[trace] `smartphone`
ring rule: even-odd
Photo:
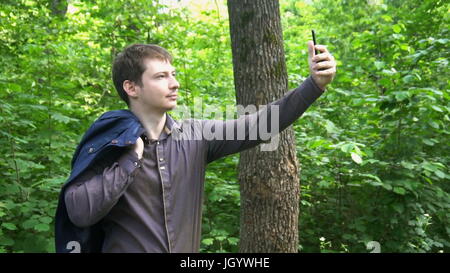
[[[316,41],[315,31],[313,30],[312,29],[312,34],[314,46],[317,44]],[[315,48],[315,55],[318,55],[319,53]]]

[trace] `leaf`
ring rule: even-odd
[[[13,83],[9,83],[7,86],[7,91],[11,90],[12,91],[14,92],[12,93],[20,92],[22,91],[22,87],[20,85]]]
[[[33,162],[33,161],[18,159],[16,159],[15,162],[18,166],[19,169],[29,170],[32,169],[45,169],[45,166],[38,163]]]
[[[438,170],[437,170],[433,173],[437,174],[435,175],[442,179],[444,179],[446,175],[442,171]]]
[[[366,177],[368,177],[376,180],[377,182],[382,183],[381,179],[377,176],[376,175],[368,174],[361,174],[361,176]]]
[[[57,121],[62,122],[60,123],[68,124],[70,122],[77,122],[80,120],[72,118],[71,118],[64,115],[58,112],[53,112],[51,115],[51,117]]]
[[[406,191],[404,188],[400,187],[395,187],[394,186],[393,191],[398,194],[403,195],[407,192]]]
[[[239,241],[239,239],[234,237],[229,237],[231,238],[227,238],[228,242],[232,245],[237,245]]]
[[[318,184],[319,187],[323,188],[327,188],[331,187],[331,183],[329,181],[325,180],[321,180]]]
[[[402,204],[398,203],[393,203],[395,204],[392,204],[393,209],[400,214],[404,212],[404,206]],[[395,192],[395,189],[394,190]]]
[[[12,239],[8,237],[0,237],[0,246],[10,246],[14,245],[15,241]]]
[[[396,91],[398,92],[394,92],[392,93],[396,95],[395,96],[396,100],[401,101],[402,101],[408,98],[410,94],[408,92],[404,91]]]
[[[407,84],[408,83],[410,83],[414,81],[415,77],[416,76],[410,75],[405,75],[407,76],[403,77],[402,81]]]
[[[388,22],[392,22],[392,17],[388,15],[382,15],[381,18],[382,18],[386,21]]]
[[[404,43],[403,43],[399,45],[400,49],[407,51],[409,50],[409,45]]]
[[[378,182],[374,181],[368,181],[368,185],[369,184],[375,187],[383,186],[383,183]]]
[[[17,228],[15,224],[11,223],[3,223],[2,226],[7,229],[10,230],[17,230]]]
[[[340,149],[345,153],[349,153],[354,147],[354,144],[352,143],[349,143],[342,145]]]
[[[432,146],[434,145],[434,142],[430,141],[432,140],[426,139],[422,139],[422,142],[427,145]]]
[[[342,237],[343,239],[348,240],[353,240],[355,236],[356,235],[350,234],[343,234]]]
[[[385,62],[381,61],[375,61],[374,64],[377,69],[380,70],[385,67]]]
[[[391,81],[390,79],[386,78],[382,78],[379,80],[379,84],[384,86],[386,87],[390,86],[392,82]]]
[[[338,129],[337,128],[334,123],[328,120],[324,121],[326,122],[325,127],[328,133],[328,134],[332,134],[339,133]]]
[[[400,33],[401,31],[401,26],[397,24],[392,27],[392,28],[395,33]]]
[[[47,224],[46,224],[41,223],[36,225],[35,224],[34,229],[37,231],[49,231],[50,229],[49,225]]]
[[[309,143],[312,143],[309,145],[309,149],[310,148],[312,149],[322,145],[324,142],[325,144],[325,140],[321,139],[316,139],[318,140],[315,140]]]
[[[28,229],[32,228],[39,223],[36,219],[29,219],[25,221],[21,224],[23,228]]]
[[[429,121],[428,124],[432,127],[436,129],[439,129],[439,124],[434,121]]]
[[[434,171],[438,170],[438,168],[435,164],[425,161],[426,162],[422,163],[422,167],[427,170],[431,172],[436,172]]]
[[[445,44],[449,42],[449,39],[437,39],[435,42],[442,44]]]
[[[202,242],[203,244],[208,246],[213,244],[214,239],[210,238],[206,238],[208,239],[203,239]]]
[[[42,216],[39,220],[43,223],[46,224],[50,224],[53,220],[51,217],[45,216],[43,218]]]
[[[352,152],[351,155],[352,160],[358,164],[361,164],[362,162],[362,158],[357,154]]]
[[[391,76],[395,75],[397,72],[396,70],[392,68],[391,70],[385,69],[382,70],[382,73],[386,75]]]
[[[431,105],[431,108],[438,112],[442,112],[440,113],[444,112],[440,107],[435,105]]]
[[[416,165],[409,162],[403,161],[400,163],[404,168],[409,169],[411,170],[415,168]]]

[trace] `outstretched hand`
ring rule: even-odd
[[[308,61],[309,65],[310,73],[314,81],[320,89],[324,90],[328,84],[332,82],[336,73],[336,63],[334,58],[327,50],[326,46],[322,45],[316,45],[315,48],[321,53],[316,55],[314,51],[314,45],[312,41],[308,41]]]

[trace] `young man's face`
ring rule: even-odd
[[[165,112],[173,109],[177,104],[177,96],[179,85],[178,81],[175,78],[175,68],[168,62],[155,59],[146,59],[144,62],[147,68],[142,75],[142,86],[135,85],[138,93],[138,104],[145,109],[161,112]]]

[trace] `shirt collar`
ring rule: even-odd
[[[173,130],[180,131],[181,131],[181,127],[180,126],[170,115],[166,113],[166,120],[165,125],[161,134],[159,138],[159,140],[165,139],[170,135],[172,134]],[[146,132],[142,133],[147,137],[147,133]]]
[[[166,113],[166,123],[164,129],[169,136],[175,128],[176,131],[177,130],[181,130],[181,128],[180,126],[170,115]]]

